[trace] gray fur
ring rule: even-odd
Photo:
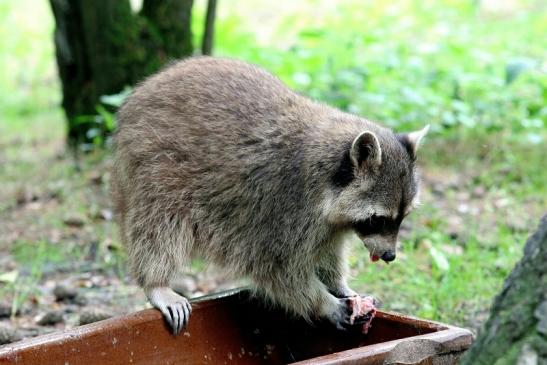
[[[239,61],[206,57],[199,57],[178,62],[146,80],[137,87],[118,113],[119,126],[115,138],[115,164],[112,180],[114,202],[123,242],[126,247],[132,272],[145,290],[167,286],[175,273],[188,263],[192,255],[199,255],[237,276],[250,279],[259,293],[290,311],[308,319],[318,316],[328,317],[336,324],[343,320],[343,304],[337,297],[353,294],[346,284],[345,238],[354,231],[354,223],[367,220],[374,214],[401,218],[401,209],[407,212],[416,195],[417,185],[412,148],[405,147],[410,141],[379,125],[310,100],[291,91],[275,77],[259,68]],[[370,251],[380,253],[394,249],[396,233],[374,235],[375,239],[360,234]],[[365,141],[355,147],[356,137],[367,131],[377,139],[379,151]],[[342,166],[352,144],[363,158],[359,163],[353,157]],[[381,154],[381,162],[376,162],[374,152]]]

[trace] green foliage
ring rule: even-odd
[[[547,20],[546,11],[537,11],[530,5],[524,4],[520,16],[495,17],[479,9],[479,2],[378,2],[344,1],[317,17],[304,13],[312,10],[310,6],[288,16],[273,31],[266,47],[239,25],[244,21],[235,14],[217,23],[217,54],[245,59],[267,67],[285,81],[305,94],[350,112],[359,114],[401,130],[416,129],[430,122],[434,132],[445,134],[459,133],[462,129],[472,129],[475,134],[509,131],[536,145],[544,141],[547,112],[547,76],[544,63],[545,59]]]
[[[86,140],[92,143],[81,143],[78,148],[86,152],[98,147],[110,146],[111,142],[111,137],[116,127],[115,111],[120,107],[125,99],[130,94],[131,88],[127,88],[120,93],[111,95],[104,95],[100,97],[100,103],[95,107],[97,114],[93,115],[81,115],[73,119],[73,125],[77,127],[84,124],[86,132]]]

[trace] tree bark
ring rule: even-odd
[[[488,319],[471,349],[467,352],[462,360],[462,364],[477,365],[532,364],[547,365],[547,215],[542,218],[538,230],[528,240],[525,247],[523,257],[506,280],[501,292],[495,299]]]
[[[193,0],[144,0],[142,9],[140,13],[141,17],[145,21],[143,25],[143,37],[146,41],[149,57],[146,65],[142,71],[143,75],[148,75],[156,71],[171,60],[191,55],[193,51],[191,27],[191,11],[193,4]]]
[[[102,129],[102,133],[108,133],[103,126],[98,126],[94,118],[81,118],[86,115],[95,115],[100,96],[121,92],[125,86],[133,85],[144,77],[156,71],[170,60],[192,54],[192,37],[190,23],[192,0],[145,0],[140,14],[133,14],[128,0],[50,0],[56,23],[54,36],[57,62],[63,90],[63,104],[68,123],[68,143],[73,147],[90,141],[89,132],[91,128]]]

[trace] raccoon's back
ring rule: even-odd
[[[239,148],[241,144],[248,145],[259,143],[274,136],[291,135],[304,129],[300,122],[306,119],[300,116],[305,108],[301,107],[308,101],[291,91],[274,76],[257,67],[239,61],[206,57],[199,57],[178,62],[146,80],[137,87],[118,113],[118,130],[115,138],[118,148],[127,147],[136,158],[142,158],[141,153],[162,150],[191,148],[192,152],[200,150],[204,154],[232,154],[232,148]]]
[[[155,121],[155,128],[170,127],[179,124],[198,127],[196,130],[216,131],[220,128],[242,128],[248,124],[278,120],[278,114],[283,113],[299,98],[272,75],[257,67],[239,61],[206,57],[199,57],[178,62],[146,80],[138,86],[121,109],[119,117],[122,128],[127,124],[138,125],[144,121]]]
[[[306,210],[307,178],[301,173],[304,154],[302,143],[310,129],[305,123],[313,121],[312,104],[289,90],[275,77],[256,67],[237,61],[208,58],[197,58],[178,63],[144,81],[128,99],[119,112],[119,128],[115,137],[116,155],[115,179],[121,196],[120,205],[125,201],[140,202],[146,197],[156,205],[176,212],[186,212],[193,222],[197,222],[209,232],[222,232],[224,244],[218,247],[226,247],[226,242],[239,242],[247,247],[268,245],[267,240],[258,240],[255,232],[262,232],[265,237],[283,237],[283,229],[298,235],[303,226],[296,218],[283,221],[282,216],[294,217]],[[234,249],[234,257],[242,256]]]
[[[310,119],[302,115],[306,109],[307,100],[295,94],[274,76],[257,67],[239,61],[206,57],[200,57],[179,62],[149,78],[137,87],[118,113],[119,126],[115,138],[117,159],[121,159],[128,179],[145,178],[153,180],[157,179],[158,188],[169,189],[169,183],[180,190],[181,183],[194,191],[202,189],[216,190],[228,183],[236,184],[252,182],[256,184],[265,179],[272,181],[282,178],[279,172],[283,170],[279,165],[295,158],[306,128],[303,122]],[[221,180],[222,186],[208,186]],[[272,159],[277,160],[277,166],[271,166]]]

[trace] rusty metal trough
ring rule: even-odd
[[[193,312],[188,329],[177,337],[171,335],[159,311],[150,309],[52,334],[0,347],[0,364],[68,364],[72,365],[147,364],[300,364],[455,364],[458,357],[472,342],[472,334],[464,329],[387,312],[378,311],[369,334],[343,333],[325,325],[311,326],[300,320],[289,319],[280,311],[265,308],[245,290],[235,290],[193,300]]]

